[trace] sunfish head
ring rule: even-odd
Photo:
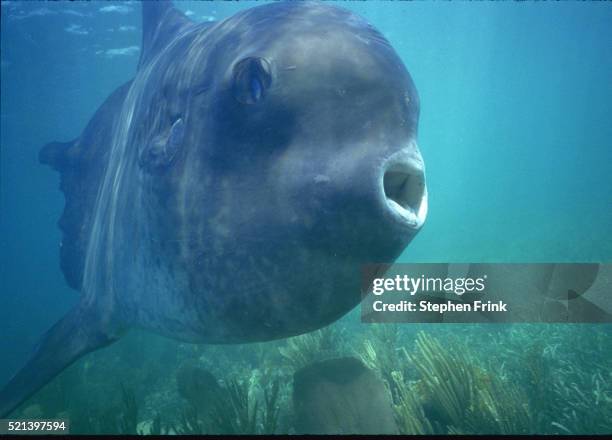
[[[174,60],[160,86],[164,88],[176,87],[173,98],[167,98],[178,111],[182,149],[162,176],[164,224],[160,231],[172,245],[174,264],[187,274],[191,296],[208,329],[208,339],[221,342],[272,339],[316,329],[342,316],[360,301],[360,265],[370,262],[393,262],[423,225],[428,208],[423,161],[416,142],[419,105],[416,89],[406,68],[387,40],[372,26],[349,11],[319,3],[286,2],[254,7],[204,30],[190,40],[182,58]],[[169,119],[168,125],[175,128],[177,122]]]

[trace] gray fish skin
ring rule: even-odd
[[[0,391],[0,415],[6,414],[81,355],[116,340],[130,327],[142,327],[183,341],[213,343],[239,343],[277,339],[308,332],[334,322],[360,302],[360,265],[366,262],[393,262],[423,225],[427,210],[424,166],[416,141],[419,105],[417,91],[403,63],[385,38],[364,20],[346,10],[320,3],[276,3],[251,8],[218,23],[194,24],[165,2],[144,2],[143,7],[143,47],[136,77],[111,95],[79,138],[68,144],[51,143],[41,151],[41,161],[60,171],[67,205],[59,225],[63,233],[61,264],[68,283],[83,293],[81,303],[47,333],[28,364]]]

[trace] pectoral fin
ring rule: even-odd
[[[169,128],[162,133],[153,137],[151,141],[147,143],[139,153],[139,163],[142,169],[150,173],[154,173],[163,171],[171,164],[182,144],[185,132],[185,125],[182,119],[178,118]]]

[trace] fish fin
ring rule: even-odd
[[[166,169],[172,162],[183,142],[184,134],[184,123],[180,117],[174,123],[163,135],[155,136],[151,141],[147,143],[139,153],[139,164],[143,170],[152,173]]]
[[[60,265],[68,285],[77,291],[81,288],[85,256],[98,192],[108,160],[117,113],[121,107],[130,84],[129,82],[120,87],[103,103],[80,136],[71,142],[53,142],[44,146],[39,153],[40,162],[48,165],[61,174],[60,187],[65,197],[65,207],[58,224],[63,233],[62,239]]]
[[[612,322],[612,314],[611,314],[592,302],[580,296],[573,298],[569,298],[567,304],[568,322],[610,323]]]
[[[108,323],[102,321],[99,313],[95,310],[78,305],[55,324],[43,335],[31,358],[0,391],[0,418],[4,418],[72,363],[87,353],[107,345],[118,339],[118,332],[107,332]]]
[[[41,150],[39,154],[39,161],[44,164],[51,166],[54,170],[58,171],[74,165],[75,157],[75,151],[74,146],[77,140],[69,142],[52,142],[45,145]]]
[[[174,7],[172,1],[166,0],[153,0],[142,2],[142,41],[141,54],[138,66],[141,67],[147,63],[151,58],[152,54],[160,50],[168,44],[172,39],[176,35],[183,29],[193,23],[181,12]]]

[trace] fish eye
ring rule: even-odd
[[[254,76],[251,80],[251,97],[254,101],[258,101],[261,99],[262,93],[262,85],[259,79],[255,77]]]
[[[236,100],[244,104],[254,104],[265,98],[266,92],[270,87],[272,80],[269,62],[263,58],[255,57],[248,57],[236,63],[233,69],[233,77],[232,92]]]

